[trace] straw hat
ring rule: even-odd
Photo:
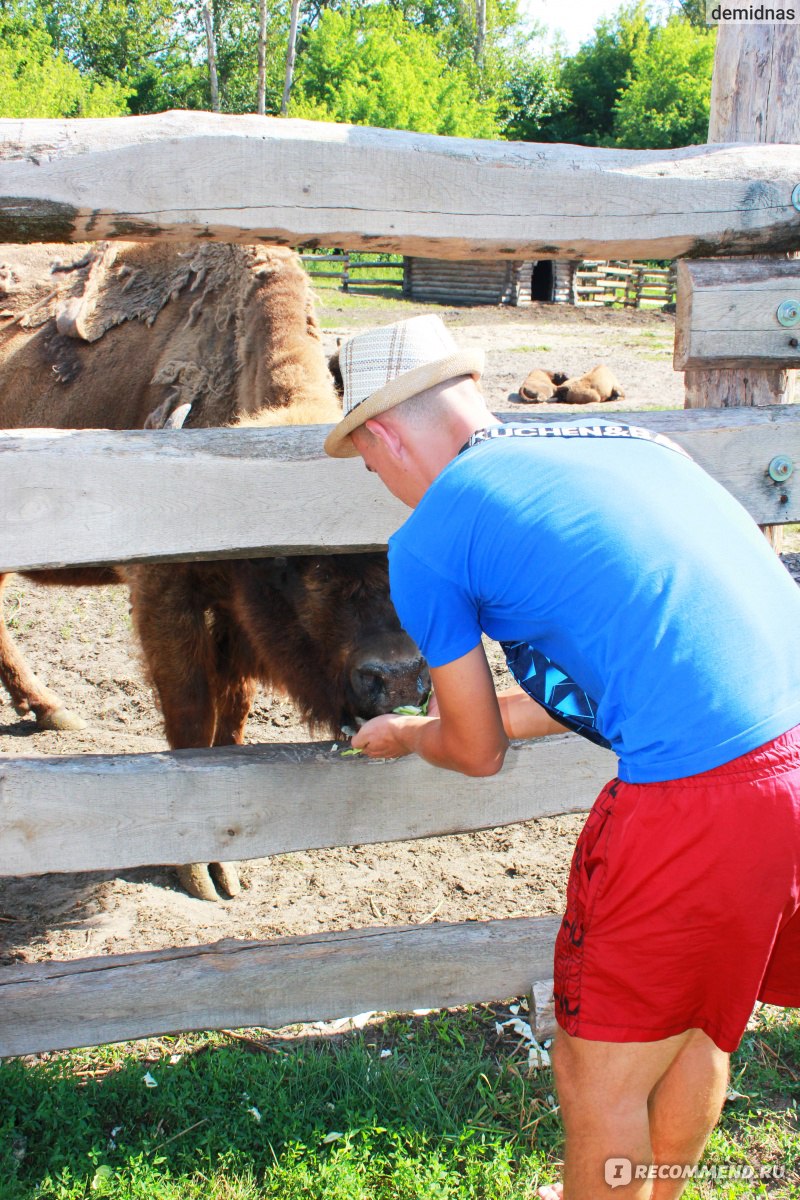
[[[440,383],[460,376],[471,375],[476,379],[480,377],[484,363],[484,352],[479,349],[460,349],[439,317],[431,315],[423,315],[354,336],[342,345],[338,356],[344,387],[344,418],[327,437],[324,447],[329,456],[343,458],[358,455],[349,435],[354,429],[398,404]]]

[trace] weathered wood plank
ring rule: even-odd
[[[408,513],[357,460],[336,461],[326,458],[322,446],[327,426],[301,429],[138,431],[12,431],[0,436],[0,473],[3,503],[0,509],[0,570],[16,570],[98,563],[251,556],[261,553],[358,551],[381,548]],[[767,476],[768,463],[779,453],[800,462],[800,406],[751,411],[709,410],[615,413],[613,418],[664,432],[684,446],[705,469],[721,481],[762,524],[800,521],[799,471],[781,486]],[[512,413],[503,415],[521,421],[565,421],[575,415]]]
[[[213,945],[59,963],[6,967],[0,973],[0,1055],[9,1056],[124,1040],[180,1031],[256,1025],[271,1028],[297,1022],[336,1018],[366,1011],[401,1011],[504,999],[529,992],[532,981],[552,976],[553,944],[560,920],[556,917],[389,929],[367,929],[266,942],[221,942]]]
[[[757,260],[695,261],[681,260],[678,264],[678,292],[674,364],[676,370],[700,368],[742,368],[747,366],[790,368],[800,366],[800,260]],[[782,325],[778,316],[782,305],[788,307],[793,303],[799,321],[793,326]]]
[[[78,120],[0,121],[0,240],[12,242],[164,237],[277,242],[396,252],[440,258],[670,258],[686,254],[775,252],[800,246],[800,221],[790,196],[800,176],[800,146],[696,146],[675,150],[640,151],[484,141],[263,117],[173,112],[153,116]]]
[[[712,149],[733,140],[765,146],[795,137],[800,119],[800,26],[786,23],[757,24],[725,23],[718,28],[712,84],[708,141]],[[751,366],[744,370],[716,367],[686,370],[686,408],[785,404],[794,402],[796,377],[789,370]],[[780,549],[781,533],[777,521],[758,518],[776,551]],[[790,252],[798,247],[786,247]]]
[[[0,824],[3,830],[0,876],[124,868],[142,865],[252,858],[299,850],[418,838],[500,826],[522,820],[589,810],[601,786],[616,773],[616,756],[570,734],[512,747],[500,775],[484,779],[447,775],[413,756],[385,763],[340,756],[328,743],[308,745],[270,745],[138,755],[0,759]]]

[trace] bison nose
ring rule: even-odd
[[[420,705],[430,689],[430,679],[427,664],[417,651],[414,655],[384,659],[364,657],[352,666],[350,680],[355,699],[356,715],[366,718],[392,712],[395,708],[405,705]]]

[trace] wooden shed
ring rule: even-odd
[[[519,261],[495,260],[467,261],[406,257],[404,261],[404,294],[412,300],[447,302],[458,304],[506,304],[514,306],[529,304],[533,301],[554,302],[573,302],[573,279],[579,262],[562,260],[527,260]]]

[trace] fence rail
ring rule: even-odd
[[[367,929],[261,942],[235,942],[64,962],[4,967],[0,972],[0,1055],[16,1055],[131,1039],[177,1031],[258,1025],[273,1028],[297,1022],[336,1018],[366,1011],[408,1011],[418,1008],[440,1008],[525,994],[535,981],[550,977],[558,918],[511,918],[492,922]]]
[[[262,554],[362,551],[384,548],[392,531],[405,519],[407,509],[355,460],[332,461],[322,449],[326,426],[306,428],[103,432],[11,431],[0,437],[0,458],[5,504],[0,514],[0,569],[19,570],[99,563],[252,556]],[[639,423],[674,438],[745,505],[761,525],[800,521],[800,471],[779,484],[768,475],[769,462],[779,454],[800,462],[800,407],[778,406],[759,408],[657,411],[613,414],[622,422]],[[513,413],[514,421],[553,421],[553,415]]]
[[[241,747],[156,754],[62,756],[42,759],[0,759],[0,793],[3,799],[3,852],[0,876],[113,869],[147,865],[252,858],[310,849],[412,839],[496,827],[519,821],[584,811],[615,769],[615,756],[571,736],[557,736],[536,745],[515,745],[498,779],[461,779],[457,790],[443,786],[442,773],[415,757],[382,764],[339,756],[330,743]]]
[[[275,118],[199,113],[166,113],[153,116],[71,120],[0,120],[0,239],[6,242],[213,238],[224,241],[258,241],[458,259],[671,259],[685,254],[776,253],[800,248],[800,216],[791,199],[800,174],[800,147],[792,145],[702,145],[673,150],[625,150],[484,141]]]
[[[389,262],[378,260],[354,261],[349,251],[326,255],[302,254],[301,258],[311,279],[340,279],[343,292],[347,293],[355,287],[389,287],[394,285],[402,292],[404,281],[404,262]],[[353,278],[352,273],[366,270],[399,272],[399,278]],[[340,265],[340,271],[329,271],[315,269],[318,263],[334,263]]]
[[[627,261],[609,261],[585,260],[576,271],[574,279],[574,288],[576,303],[587,305],[621,305],[625,307],[662,307],[676,302],[676,262],[664,268],[651,266],[646,263]]]

